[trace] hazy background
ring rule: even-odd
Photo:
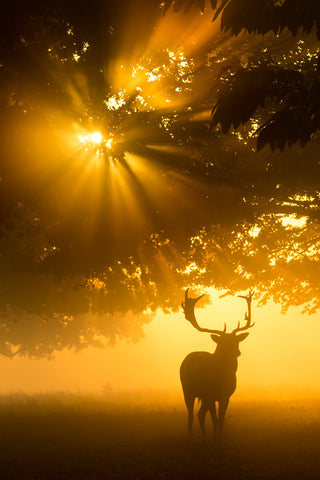
[[[0,368],[3,373],[0,388],[1,394],[22,392],[29,393],[50,393],[61,391],[76,393],[96,393],[101,394],[126,390],[159,390],[178,395],[182,398],[180,391],[179,368],[182,360],[190,351],[197,350],[213,351],[215,347],[208,334],[198,332],[185,320],[182,312],[175,314],[158,313],[153,321],[144,327],[145,337],[137,344],[119,340],[115,346],[104,349],[92,348],[76,353],[66,350],[56,353],[53,359],[0,358]],[[239,359],[238,386],[235,397],[241,399],[290,399],[294,397],[310,397],[320,395],[320,359],[319,350],[320,324],[318,315],[302,315],[299,309],[292,308],[284,315],[280,313],[280,308],[274,304],[270,303],[263,307],[253,306],[253,319],[256,323],[250,332],[248,339],[240,345],[242,354]],[[236,297],[229,297],[218,299],[217,293],[212,291],[212,303],[206,307],[197,310],[197,318],[204,324],[217,328],[226,320],[229,331],[244,314],[245,303]]]

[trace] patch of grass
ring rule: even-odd
[[[182,403],[170,404],[161,410],[161,396],[149,402],[134,400],[134,396],[118,397],[81,397],[69,394],[31,396],[22,395],[0,398],[0,480],[48,480],[131,479],[150,480],[172,479],[176,480],[237,479],[315,479],[319,477],[320,467],[320,401],[297,404],[278,402],[259,403],[231,402],[226,421],[223,453],[220,457],[215,453],[212,441],[208,442],[208,448],[202,447],[198,425],[195,421],[194,436],[189,443],[186,434],[186,412]]]

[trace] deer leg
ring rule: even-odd
[[[215,401],[209,406],[209,410],[211,417],[213,425],[214,435],[214,439],[215,443],[217,443],[218,429],[218,421],[217,417]]]
[[[198,413],[198,417],[201,430],[202,434],[203,442],[206,443],[205,421],[206,414],[209,409],[209,407],[207,403],[204,403],[202,400],[202,403]]]
[[[195,397],[191,396],[189,397],[185,397],[185,402],[187,407],[188,413],[188,426],[189,438],[191,435],[192,428],[193,422],[193,413]]]
[[[229,398],[226,398],[219,401],[219,409],[218,428],[218,443],[220,447],[222,442],[222,438],[224,423],[225,415],[229,402]]]

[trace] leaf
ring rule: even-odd
[[[230,0],[222,0],[222,1],[215,14],[214,13],[213,21],[215,21],[221,12],[225,7]],[[216,7],[217,1],[215,1],[215,7],[212,8],[214,8]],[[212,3],[211,4],[212,6]]]
[[[217,4],[217,0],[210,0],[211,7],[214,11],[216,8]]]
[[[173,4],[174,0],[164,0],[163,5],[163,15],[165,15],[169,9],[172,4]]]

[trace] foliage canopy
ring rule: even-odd
[[[221,30],[236,36],[244,32],[257,35],[265,35],[272,31],[274,35],[273,41],[278,44],[278,49],[282,48],[282,33],[288,31],[296,38],[296,42],[291,42],[291,54],[295,51],[301,53],[292,65],[288,55],[271,57],[265,62],[261,61],[268,48],[263,49],[258,60],[250,61],[236,70],[223,71],[224,82],[213,110],[212,126],[221,125],[223,131],[227,132],[231,127],[237,128],[255,115],[260,108],[268,110],[267,101],[273,100],[273,108],[269,112],[269,116],[259,127],[256,133],[258,137],[257,145],[258,151],[268,144],[273,149],[283,150],[286,144],[291,145],[299,141],[303,147],[320,128],[319,101],[320,96],[319,47],[312,53],[308,49],[301,51],[301,39],[299,33],[310,35],[316,40],[320,41],[320,3],[316,0],[213,0],[209,2],[214,12],[214,20],[221,14]],[[206,1],[200,0],[164,0],[165,12],[172,4],[174,11],[187,10],[194,6],[204,11]]]
[[[88,5],[71,1],[43,2],[33,0],[17,14],[16,2],[5,2],[1,25],[1,127],[2,133],[0,177],[0,251],[1,255],[0,352],[5,355],[43,356],[65,347],[78,349],[123,337],[136,341],[141,336],[143,324],[151,319],[158,307],[167,312],[178,310],[185,286],[214,287],[231,293],[254,287],[262,302],[272,298],[287,308],[291,305],[303,306],[308,313],[319,310],[320,200],[319,144],[315,135],[319,111],[301,126],[303,109],[308,109],[316,95],[318,39],[307,21],[288,31],[273,39],[284,27],[268,21],[265,37],[237,37],[224,32],[212,35],[204,45],[197,40],[190,51],[182,45],[172,48],[162,31],[161,21],[176,22],[168,10],[164,20],[158,2],[92,2]],[[250,1],[211,2],[212,9],[221,14],[222,28],[237,35],[239,27],[231,23],[233,9],[253,5]],[[263,34],[255,10],[241,29]],[[184,0],[174,3],[174,10],[196,6],[204,9],[204,2]],[[257,154],[254,133],[258,128],[258,150],[267,144],[282,151],[286,142],[294,146],[282,153],[265,148]],[[182,16],[200,23],[204,18],[196,10]],[[289,2],[261,2],[267,6],[289,8]],[[212,129],[210,112],[215,101],[213,123],[223,129]],[[90,140],[95,132],[101,132],[101,144]],[[309,94],[300,100],[298,92],[303,86]],[[308,35],[298,38],[297,29],[302,26]],[[158,42],[149,41],[154,32],[160,32]],[[297,140],[306,145],[302,150],[295,145]],[[302,116],[296,114],[299,100]]]

